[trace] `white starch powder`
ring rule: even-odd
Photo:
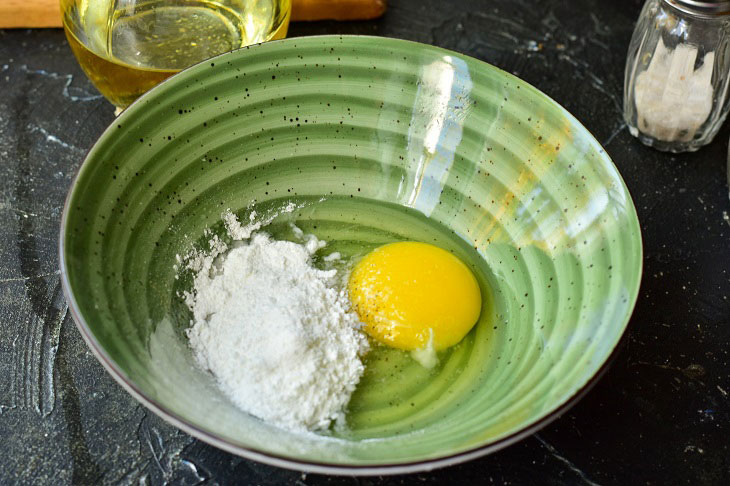
[[[223,217],[231,238],[249,240],[227,251],[226,244],[214,237],[211,241],[211,254],[199,255],[187,265],[195,271],[193,291],[183,296],[194,317],[187,332],[197,362],[214,375],[221,389],[238,407],[272,424],[296,431],[324,429],[344,418],[344,409],[364,370],[359,356],[367,350],[367,340],[359,330],[361,324],[350,306],[345,291],[336,289],[336,270],[321,270],[312,266],[312,254],[325,244],[312,235],[303,235],[297,227],[294,232],[303,240],[303,244],[274,240],[264,233],[251,233],[260,228],[261,223],[254,223],[255,212],[248,226],[242,224],[228,211]]]

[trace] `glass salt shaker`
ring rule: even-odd
[[[728,89],[730,78],[730,1],[656,0],[647,0],[642,10],[631,40],[626,64],[624,90],[624,117],[631,134],[646,144],[660,150],[674,152],[694,151],[709,143],[719,130],[730,108]]]

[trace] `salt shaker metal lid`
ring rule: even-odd
[[[685,0],[665,0],[671,5],[684,12],[696,15],[716,16],[721,15],[730,15],[730,1],[707,1]]]

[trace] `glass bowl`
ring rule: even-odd
[[[286,37],[291,9],[291,0],[126,0],[122,1],[100,0],[60,0],[63,27],[69,44],[81,67],[95,86],[107,99],[121,110],[142,94],[163,80],[185,68],[211,57],[243,46]]]

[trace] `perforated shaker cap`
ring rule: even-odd
[[[730,15],[730,0],[726,1],[707,1],[685,0],[664,0],[669,4],[682,11],[690,14],[713,17],[716,16]]]

